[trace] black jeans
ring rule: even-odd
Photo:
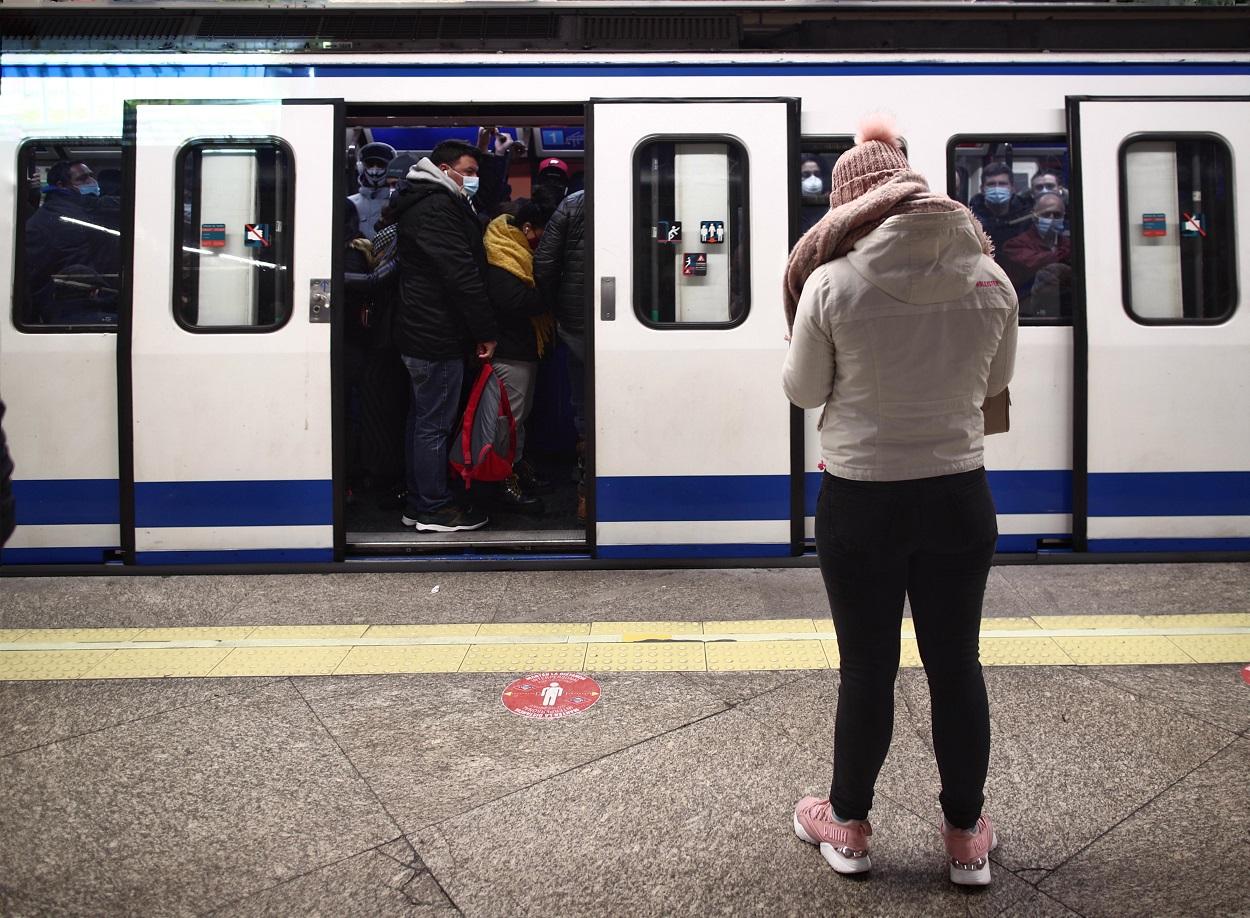
[[[891,742],[904,596],[909,596],[918,644],[930,687],[934,746],[942,785],[940,800],[946,819],[956,827],[971,828],[981,813],[990,746],[988,703],[979,660],[979,630],[985,586],[997,536],[996,515],[984,468],[959,474],[899,482],[863,482],[824,475],[816,514],[816,543],[838,640],[841,680],[836,717],[832,800],[835,813],[843,819],[865,819],[871,807],[875,782]]]

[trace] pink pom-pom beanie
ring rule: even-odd
[[[837,207],[846,204],[885,183],[898,174],[908,171],[909,167],[891,123],[887,116],[875,116],[864,120],[856,140],[857,145],[844,153],[837,161],[832,174],[833,189],[830,195],[830,206]]]

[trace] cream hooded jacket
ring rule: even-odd
[[[1012,285],[1000,267],[982,252],[969,213],[895,215],[857,243],[849,254],[819,267],[806,281],[798,306],[782,382],[789,400],[802,408],[824,407],[820,421],[822,458],[829,474],[856,480],[895,481],[954,474],[983,465],[983,420],[980,407],[987,394],[999,394],[1009,383],[1014,367],[1018,306]]]

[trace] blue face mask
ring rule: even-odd
[[[991,186],[984,191],[984,197],[990,204],[1000,205],[1008,202],[1012,195],[1011,188],[1004,186]]]
[[[1065,223],[1064,218],[1037,217],[1037,227],[1039,234],[1044,237],[1053,234],[1057,235],[1063,232],[1065,227]]]
[[[474,196],[479,189],[479,178],[476,176],[462,176],[463,184],[463,189],[466,195],[470,197]]]
[[[76,186],[78,191],[82,195],[88,195],[97,196],[101,194],[99,183],[93,183]]]

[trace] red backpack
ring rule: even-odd
[[[501,481],[512,475],[517,446],[516,426],[505,387],[488,362],[482,368],[473,386],[459,429],[453,438],[449,452],[449,463],[469,488],[473,481]]]

